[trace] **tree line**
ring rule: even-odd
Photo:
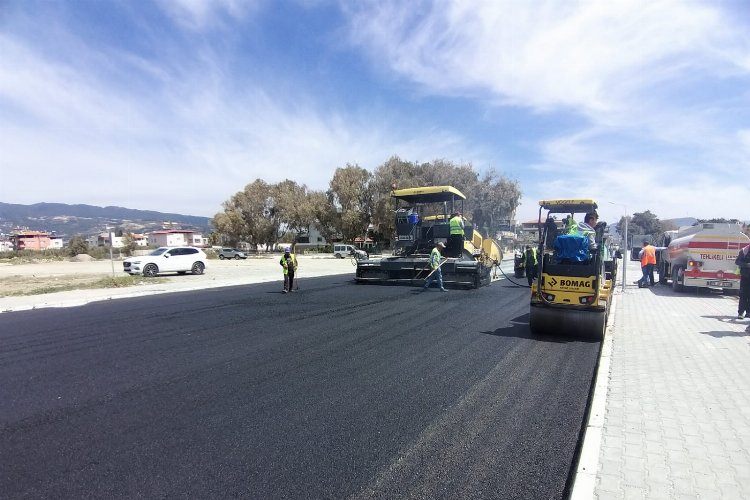
[[[464,205],[465,214],[484,235],[495,235],[503,221],[513,217],[521,197],[518,183],[491,169],[481,175],[469,164],[458,164],[444,160],[421,163],[406,161],[394,155],[372,172],[356,164],[336,168],[327,190],[314,190],[289,179],[273,184],[258,178],[221,204],[223,209],[211,219],[216,232],[225,244],[235,245],[241,241],[268,247],[279,242],[292,240],[295,235],[306,232],[309,226],[315,225],[327,241],[340,239],[349,243],[358,237],[370,236],[375,242],[389,242],[395,230],[394,212],[396,208],[395,200],[390,196],[392,190],[423,186],[451,185],[465,194],[468,198]]]

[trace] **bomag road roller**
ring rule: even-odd
[[[459,190],[451,186],[431,186],[395,190],[390,195],[398,201],[395,216],[396,233],[393,257],[358,261],[355,280],[360,283],[401,284],[421,285],[431,271],[429,264],[429,254],[438,241],[447,244],[450,236],[450,216],[456,212],[463,212],[463,203],[466,198]],[[482,237],[472,224],[465,222],[462,248],[458,249],[455,256],[448,257],[441,267],[445,286],[475,288],[490,284],[492,266],[499,264],[502,258],[501,249],[495,240]]]
[[[610,253],[604,234],[605,223],[598,223],[592,232],[586,226],[580,226],[576,221],[583,222],[586,213],[596,211],[596,201],[585,199],[561,200],[540,200],[539,222],[538,261],[535,280],[531,290],[530,311],[530,328],[533,333],[601,339],[604,335],[611,299],[611,294],[617,263]],[[594,234],[594,245],[588,236]]]

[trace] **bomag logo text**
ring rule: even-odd
[[[562,279],[560,282],[561,287],[591,287],[591,281],[583,280],[577,280]]]

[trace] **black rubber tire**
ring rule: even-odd
[[[191,270],[192,274],[197,275],[202,275],[205,269],[205,265],[201,262],[199,261],[197,262],[196,262],[192,265]]]
[[[239,255],[235,255],[234,258],[236,260],[240,260],[241,257]]]
[[[335,257],[339,259],[341,259],[344,257],[340,254],[335,254]]]
[[[683,284],[679,280],[679,275],[682,268],[679,266],[675,266],[672,270],[672,287],[675,292],[684,292],[685,288]]]
[[[220,254],[219,257],[220,260],[224,260],[225,258],[225,256]]]
[[[666,271],[666,263],[662,263],[658,271],[659,276],[658,280],[660,284],[667,284],[668,280],[667,274]]]
[[[155,277],[157,276],[159,271],[157,265],[152,263],[153,264],[148,264],[144,267],[143,272],[144,277]]]

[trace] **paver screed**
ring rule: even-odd
[[[642,289],[630,284],[616,299],[613,332],[614,336],[595,495],[602,499],[639,498],[750,498],[750,320],[736,320],[737,298],[707,291],[678,293],[663,285]],[[638,262],[631,262],[628,276],[639,276]]]

